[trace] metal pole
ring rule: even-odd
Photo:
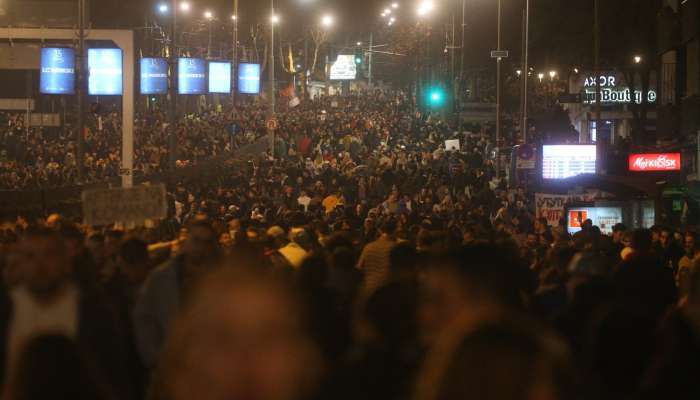
[[[465,42],[466,20],[466,0],[462,0],[462,23],[460,51],[460,89],[461,91],[462,84],[464,77],[464,68]]]
[[[85,26],[85,0],[79,0],[79,7],[78,17],[79,29],[79,34],[77,64],[78,73],[77,74],[77,92],[78,114],[78,123],[76,161],[78,176],[79,180],[82,182],[84,178],[84,95],[85,61],[84,53]]]
[[[271,7],[270,24],[271,28],[270,43],[270,47],[269,51],[270,55],[269,64],[270,96],[270,119],[274,119],[276,111],[275,108],[275,78],[274,33],[274,0],[270,0]],[[273,160],[275,156],[275,130],[270,128],[271,140],[271,153]]]
[[[450,51],[451,61],[451,75],[452,95],[452,99],[456,98],[455,69],[455,53],[456,49],[455,42],[455,17],[453,13],[452,18],[452,26]],[[454,106],[453,109],[454,111]]]
[[[170,32],[170,52],[169,56],[170,62],[170,75],[169,98],[169,133],[168,137],[169,153],[169,166],[171,171],[175,170],[177,155],[177,113],[176,109],[177,105],[177,94],[176,90],[178,69],[177,71],[177,38],[176,34],[177,18],[177,0],[171,0],[171,10],[172,14]]]
[[[368,67],[368,85],[371,89],[372,83],[372,70],[373,48],[373,34],[374,33],[370,32],[369,41],[369,46]]]
[[[600,99],[601,101],[600,80],[600,68],[599,51],[600,47],[599,32],[599,0],[594,0],[594,71],[596,94],[595,93],[596,109],[596,114],[595,118],[596,122],[596,145],[598,156],[597,155],[598,162],[596,163],[597,167],[597,172],[600,172],[603,166],[603,157],[601,145],[602,143],[600,139],[601,126],[600,122],[601,118],[601,106]]]
[[[521,129],[523,137],[523,142],[527,143],[528,126],[527,122],[528,118],[528,87],[529,65],[528,57],[529,55],[529,24],[530,0],[526,0],[525,7],[525,18],[524,41],[524,50],[523,65],[521,71],[523,83],[523,100]]]
[[[496,177],[500,177],[500,155],[501,125],[501,58],[497,57],[497,68],[496,75],[497,73],[496,102],[496,147]],[[498,10],[497,25],[497,50],[501,51],[501,19],[502,13],[501,0],[498,0],[497,5]]]
[[[234,17],[233,24],[232,63],[232,101],[235,108],[236,93],[237,89],[238,53],[238,21],[239,17],[238,12],[238,0],[234,0]]]
[[[208,59],[211,58],[212,37],[212,22],[213,18],[209,18],[209,22],[208,26],[209,30],[208,42],[207,53],[207,57]]]
[[[696,177],[700,178],[700,129],[698,129],[697,134],[696,141],[697,151],[696,160],[697,166],[696,173]]]

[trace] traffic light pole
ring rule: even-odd
[[[79,26],[79,33],[77,65],[78,66],[77,81],[77,93],[78,115],[76,162],[78,177],[82,184],[84,175],[84,139],[84,118],[85,110],[84,103],[85,97],[84,92],[86,71],[85,64],[85,50],[84,46],[85,42],[85,0],[79,0],[78,20]]]
[[[501,61],[502,61],[501,57],[497,57],[497,68],[496,75],[497,73],[496,101],[496,130],[495,134],[496,138],[496,179],[500,178],[500,152],[501,130]],[[498,9],[497,34],[497,50],[501,52],[501,19],[502,13],[501,0],[498,0],[497,5]]]
[[[177,39],[176,34],[177,12],[177,0],[171,0],[171,7],[170,46],[169,62],[170,66],[170,82],[168,95],[169,97],[169,131],[168,138],[169,170],[174,171],[176,166],[177,134],[177,123],[176,108],[177,96],[176,92],[177,78]]]
[[[271,0],[270,5],[271,14],[270,17],[270,50],[269,69],[270,91],[270,120],[274,120],[276,111],[275,96],[275,79],[274,34],[274,0]],[[274,128],[270,128],[271,144],[271,155],[274,161],[275,153],[275,132]]]
[[[373,34],[374,33],[370,32],[369,41],[369,46],[368,67],[368,85],[371,89],[372,85],[372,70],[373,48]]]

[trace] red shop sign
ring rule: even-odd
[[[632,171],[646,172],[653,171],[679,171],[681,168],[681,153],[659,153],[657,154],[631,154],[629,157],[629,170]]]

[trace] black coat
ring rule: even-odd
[[[134,399],[133,381],[129,373],[130,368],[126,356],[126,327],[120,325],[113,309],[99,292],[93,293],[81,290],[78,307],[78,328],[76,342],[78,348],[90,367],[95,368],[96,377],[106,384],[115,396],[120,399]],[[0,384],[6,384],[6,369],[8,353],[9,325],[12,318],[13,305],[6,291],[2,290],[0,294]]]

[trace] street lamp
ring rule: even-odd
[[[191,6],[189,2],[184,2],[180,3],[180,10],[183,12],[189,12],[191,8]]]
[[[552,70],[553,71],[549,71],[549,76],[552,81],[555,77],[556,77],[557,73],[556,71]]]
[[[323,27],[328,28],[332,26],[334,22],[334,20],[333,16],[329,15],[324,15],[321,19],[321,24]]]
[[[231,18],[232,21],[236,21],[237,20],[237,16],[236,15],[232,15]]]
[[[385,10],[384,8],[384,13],[387,14],[391,14],[391,9],[387,8]]]
[[[270,20],[272,24],[276,24],[279,23],[280,19],[278,15],[272,15]]]
[[[420,3],[420,4],[417,10],[417,12],[419,16],[423,16],[429,14],[434,8],[434,4],[432,0],[425,0]]]
[[[361,46],[362,44],[362,42],[358,41],[357,43],[356,41],[356,46]]]
[[[541,83],[544,77],[544,73],[538,73],[538,78]]]
[[[634,56],[634,63],[636,64],[640,64],[642,61],[642,57],[638,55]]]
[[[207,10],[204,13],[204,18],[208,20],[208,29],[209,33],[208,38],[207,54],[207,58],[211,58],[212,40],[213,40],[212,35],[212,28],[213,14],[211,11]]]
[[[166,14],[169,10],[168,4],[162,3],[158,6],[158,9],[159,13],[164,14]]]
[[[519,69],[517,71],[516,69],[516,74],[519,76],[521,76],[522,71]]]
[[[399,4],[395,2],[395,3],[392,4],[392,8],[396,9],[397,8],[399,7]]]

